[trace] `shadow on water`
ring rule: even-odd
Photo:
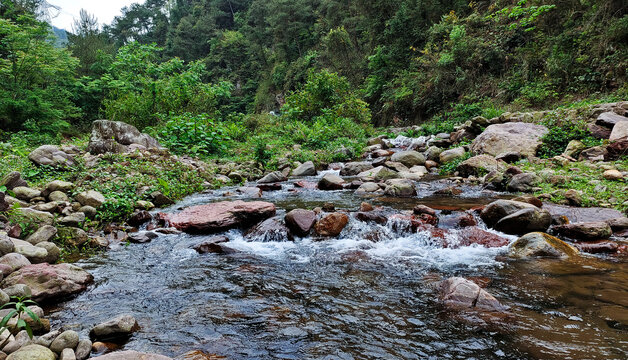
[[[576,263],[550,261],[516,262],[504,260],[505,249],[464,248],[442,249],[432,246],[425,234],[394,234],[387,226],[367,225],[383,233],[383,239],[376,243],[364,239],[365,225],[352,219],[341,238],[320,242],[307,238],[289,242],[247,242],[237,230],[229,231],[230,246],[241,251],[234,255],[198,254],[189,248],[207,237],[183,234],[161,235],[150,243],[117,248],[78,263],[94,275],[96,283],[77,297],[53,309],[50,317],[54,326],[66,325],[86,334],[91,326],[121,313],[132,313],[143,327],[124,348],[174,355],[196,349],[238,359],[628,359],[628,265],[597,259]],[[283,191],[265,193],[263,198],[276,204],[282,211],[300,207],[312,208],[331,201],[338,208],[356,210],[362,201],[397,209],[410,209],[418,202],[445,210],[467,209],[503,196],[476,188],[465,188],[460,196],[444,198],[432,195],[434,191],[449,184],[437,182],[419,183],[419,196],[415,199],[361,198],[348,191],[294,190],[287,184]],[[495,326],[488,327],[461,321],[447,314],[437,303],[435,285],[440,279],[454,275],[481,278],[488,284],[488,290],[508,306],[514,316]],[[191,197],[167,210],[236,197],[225,197],[220,191]]]

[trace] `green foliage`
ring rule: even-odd
[[[27,306],[34,305],[38,305],[33,301],[28,299],[28,297],[12,297],[13,301],[3,305],[0,309],[8,308],[10,310],[8,314],[4,316],[0,322],[0,333],[8,330],[14,334],[16,334],[22,329],[26,330],[28,335],[32,340],[33,336],[33,332],[31,327],[28,322],[24,318],[24,314],[33,319],[31,320],[37,323],[41,323],[40,318]],[[8,325],[10,320],[14,318],[18,319],[14,328],[9,329]]]
[[[596,146],[601,144],[601,140],[594,138],[591,134],[587,127],[587,123],[584,117],[571,118],[563,111],[555,111],[545,116],[541,123],[547,127],[549,131],[542,139],[542,143],[538,151],[538,155],[543,158],[550,158],[562,154],[568,144],[572,140],[580,140],[588,147]]]
[[[442,176],[450,175],[454,173],[459,165],[464,161],[472,157],[472,153],[470,152],[466,152],[463,156],[440,166],[439,170],[439,174]]]

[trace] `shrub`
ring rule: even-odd
[[[582,116],[576,119],[572,119],[567,116],[561,111],[554,111],[546,116],[541,123],[547,127],[549,131],[542,139],[542,144],[538,151],[538,155],[543,158],[550,158],[562,154],[568,144],[572,140],[579,140],[589,147],[599,145],[601,141],[593,137],[587,127],[586,121]]]

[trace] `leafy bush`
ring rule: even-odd
[[[550,130],[542,139],[542,144],[538,151],[538,155],[543,158],[550,158],[562,154],[568,144],[572,140],[579,140],[589,147],[601,144],[600,140],[593,137],[587,127],[586,121],[583,116],[575,119],[570,118],[563,111],[554,111],[546,116],[541,123]]]
[[[28,335],[32,340],[33,336],[33,332],[31,327],[25,319],[23,315],[25,314],[37,323],[41,323],[40,317],[27,307],[30,305],[38,305],[27,297],[12,297],[13,301],[3,305],[0,309],[10,308],[11,309],[7,315],[3,317],[0,323],[0,333],[4,332],[7,329],[14,334],[16,334],[22,329],[26,330]],[[15,328],[9,329],[8,326],[9,321],[15,317],[17,320]]]

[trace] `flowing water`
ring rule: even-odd
[[[123,348],[175,356],[187,351],[199,349],[233,359],[628,359],[628,263],[599,258],[586,258],[579,262],[547,260],[511,261],[504,256],[507,248],[489,249],[474,246],[451,249],[440,249],[425,233],[413,234],[397,230],[391,219],[387,225],[364,224],[352,218],[340,238],[323,241],[308,238],[277,242],[249,241],[237,229],[227,232],[230,247],[240,251],[234,255],[198,254],[190,248],[208,237],[183,234],[161,235],[150,243],[118,246],[101,255],[77,263],[95,276],[95,283],[85,292],[51,310],[52,327],[63,325],[86,333],[91,326],[122,313],[132,313],[143,327]],[[363,200],[394,210],[410,209],[419,202],[444,211],[439,216],[487,203],[503,195],[467,186],[459,197],[437,197],[433,191],[452,185],[441,179],[417,183],[419,195],[411,200],[380,197],[362,198],[348,190],[328,192],[294,188],[287,182],[282,191],[265,192],[262,199],[277,204],[279,217],[293,208],[312,208],[330,202],[338,208],[356,211]],[[486,289],[509,307],[510,316],[489,321],[470,314],[450,314],[437,303],[436,283],[449,276],[464,276],[486,284]],[[164,211],[174,212],[183,207],[228,199],[247,199],[242,196],[228,196],[234,189],[192,196]],[[366,240],[377,232],[377,242]]]

